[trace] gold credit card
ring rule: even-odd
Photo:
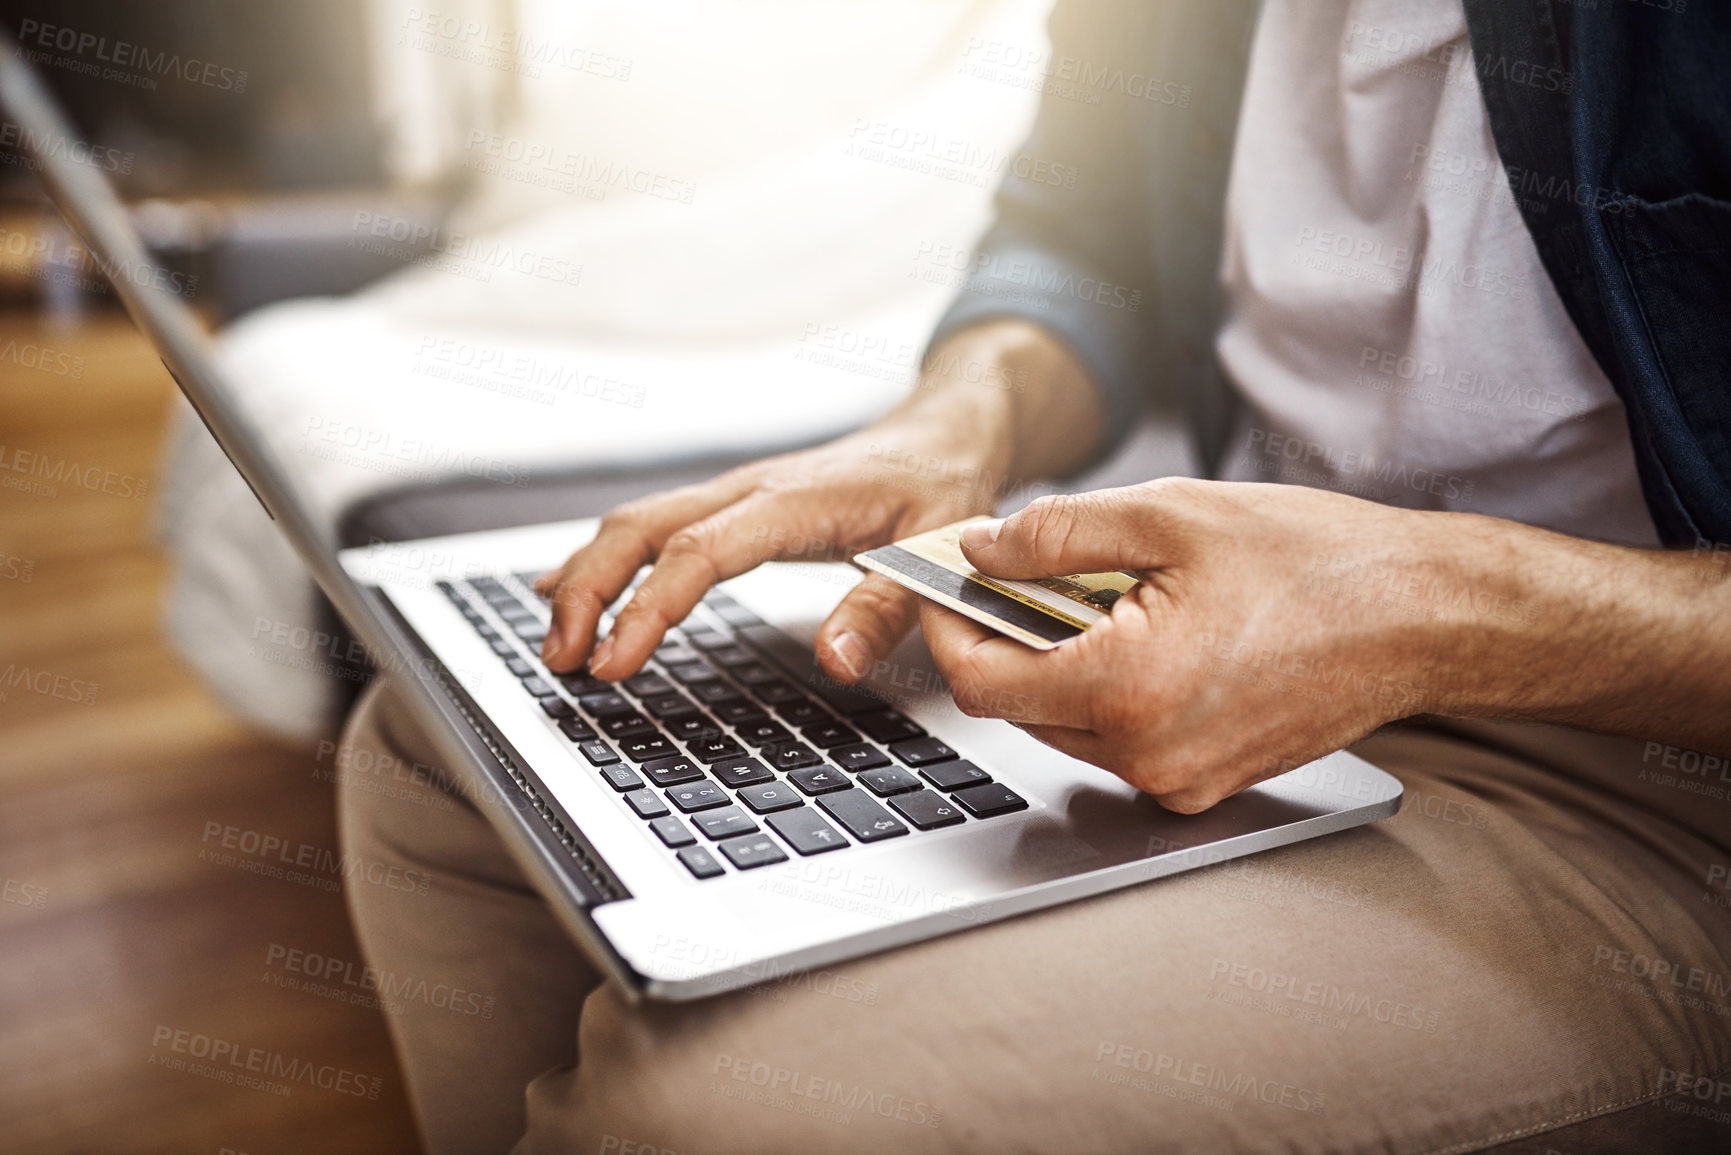
[[[1108,614],[1118,598],[1135,587],[1140,579],[1125,572],[1063,575],[1033,580],[993,578],[975,571],[960,551],[959,536],[963,526],[985,518],[976,517],[906,538],[895,543],[854,556],[856,563],[1006,635],[1040,649],[1051,649],[1076,636]]]

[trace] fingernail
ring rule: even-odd
[[[561,648],[557,633],[549,632],[544,639],[541,651],[541,657],[544,664],[550,665]]]
[[[993,545],[999,537],[1003,524],[1003,519],[992,520],[972,523],[964,527],[960,535],[960,542],[963,547],[973,550],[985,549]]]
[[[861,637],[854,632],[848,631],[840,634],[831,640],[830,647],[837,659],[855,679],[862,678],[870,667],[871,657],[869,650]]]
[[[601,676],[603,670],[609,663],[613,654],[614,646],[613,638],[609,635],[599,645],[592,656],[589,664],[590,672],[596,676]]]

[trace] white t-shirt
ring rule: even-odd
[[[1508,187],[1481,98],[1460,0],[1267,0],[1254,45],[1228,196],[1224,272],[1228,312],[1217,344],[1225,371],[1244,402],[1220,469],[1225,479],[1301,482],[1410,508],[1474,511],[1607,541],[1654,546],[1658,540],[1639,487],[1623,406],[1572,325],[1545,272]],[[1560,199],[1547,212],[1570,211]]]

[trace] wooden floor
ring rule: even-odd
[[[417,1150],[380,1013],[274,985],[266,956],[273,944],[358,960],[340,895],[216,865],[199,857],[208,821],[261,828],[322,847],[335,847],[332,786],[312,775],[310,755],[274,744],[230,716],[170,650],[159,623],[166,564],[151,535],[155,501],[127,499],[128,478],[157,484],[173,383],[127,321],[108,315],[70,329],[52,329],[28,313],[0,313],[0,897],[0,1152],[391,1153]],[[383,1080],[376,1102],[295,1082],[287,1094],[235,1085],[204,1071],[168,1067],[174,1030],[196,1035]],[[97,488],[49,481],[33,492],[21,452],[74,463]],[[31,344],[67,355],[35,368]]]

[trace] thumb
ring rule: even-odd
[[[1135,486],[1079,494],[1041,497],[1002,521],[980,521],[965,527],[959,540],[966,558],[979,572],[998,577],[1030,579],[1057,575],[1136,569],[1146,565],[1146,511],[1140,508]]]
[[[819,662],[827,675],[846,686],[855,684],[871,671],[874,664],[892,650],[910,630],[919,616],[919,596],[876,574],[868,574],[841,602],[818,631],[816,650]]]

